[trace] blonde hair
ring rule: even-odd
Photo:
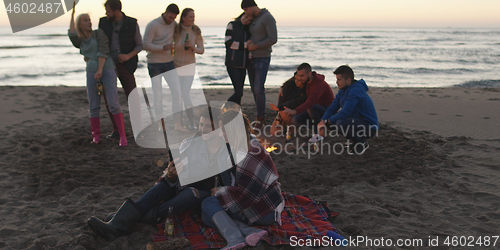
[[[83,38],[87,38],[84,35],[84,34],[80,27],[81,22],[81,18],[86,15],[87,17],[88,15],[90,20],[90,15],[87,13],[83,13],[79,15],[78,16],[76,22],[76,28],[78,36],[78,37]]]

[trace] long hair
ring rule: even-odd
[[[194,12],[194,9],[190,8],[186,8],[182,11],[178,26],[176,24],[174,35],[174,39],[177,41],[183,28],[182,27],[184,24],[182,18],[186,16],[192,11]],[[201,39],[203,39],[201,36],[201,29],[196,25],[194,23],[191,29],[195,32],[196,35],[201,37]]]
[[[223,125],[221,128],[227,138],[231,138],[235,145],[230,145],[232,149],[232,152],[237,152],[237,149],[247,148],[248,150],[250,147],[250,135],[252,130],[249,119],[247,118],[245,114],[235,110],[228,110],[219,116],[219,120]],[[242,124],[238,122],[232,122],[236,118],[238,118],[239,113],[243,119],[245,137],[241,135],[241,129],[244,129],[238,126]]]
[[[88,15],[90,19],[90,15],[87,13],[83,13],[77,16],[76,24],[76,28],[78,37],[83,38],[88,38],[84,36],[84,32],[81,30],[80,26],[81,22],[81,18],[86,15],[87,17]]]

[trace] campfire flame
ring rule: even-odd
[[[277,149],[277,147],[271,146],[270,147],[266,147],[266,151],[269,152],[271,152]]]

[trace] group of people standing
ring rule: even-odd
[[[175,129],[182,132],[189,131],[182,124],[181,110],[184,105],[189,122],[189,129],[199,130],[195,135],[183,141],[180,149],[181,153],[195,156],[198,162],[203,164],[230,165],[226,170],[216,175],[188,185],[181,185],[177,171],[183,169],[183,162],[176,159],[170,163],[160,181],[135,202],[129,199],[116,212],[104,220],[92,216],[88,221],[89,226],[97,235],[109,239],[123,235],[137,222],[156,223],[170,213],[178,213],[188,209],[199,211],[205,224],[217,228],[228,243],[227,249],[240,249],[246,245],[255,246],[268,233],[252,226],[279,223],[284,204],[276,167],[269,154],[251,133],[252,129],[246,116],[231,108],[222,113],[221,109],[209,107],[200,114],[199,127],[196,127],[190,94],[195,72],[195,54],[204,54],[203,39],[200,28],[194,24],[195,16],[193,8],[186,8],[181,13],[177,5],[170,4],[162,15],[148,23],[142,40],[136,19],[126,16],[121,10],[121,0],[107,0],[104,5],[107,15],[99,20],[99,30],[93,30],[89,14],[78,15],[75,24],[74,7],[68,34],[74,46],[79,48],[87,64],[87,93],[90,105],[89,111],[93,143],[100,143],[100,94],[104,95],[108,110],[114,126],[113,132],[106,138],[120,138],[120,146],[127,146],[122,110],[118,102],[117,77],[120,81],[128,99],[136,85],[134,74],[138,61],[137,54],[143,49],[147,51],[147,64],[152,83],[156,118],[163,118],[162,89],[162,77],[166,81],[171,92]],[[345,126],[353,135],[352,139],[365,148],[366,133],[378,131],[378,121],[373,103],[366,92],[368,88],[363,80],[354,80],[354,73],[349,66],[341,66],[335,72],[339,92],[335,98],[331,88],[324,80],[324,76],[313,71],[309,64],[303,63],[297,67],[295,74],[281,90],[278,106],[272,106],[282,118],[297,126],[304,125],[311,119],[311,129],[324,137],[327,125]],[[253,128],[264,129],[266,102],[264,86],[271,59],[272,46],[277,42],[276,21],[268,10],[259,8],[254,0],[243,0],[240,5],[244,12],[227,26],[225,37],[226,55],[225,64],[234,87],[234,93],[227,101],[240,106],[247,72],[257,109],[257,118]],[[239,115],[243,118],[246,138],[230,146],[227,138],[234,138],[231,122]],[[242,152],[244,156],[235,160],[231,156]],[[193,166],[197,169],[204,169],[208,166]],[[178,24],[174,20],[182,13]],[[364,135],[358,134],[361,129],[366,130]],[[213,131],[223,127],[220,133]]]
[[[121,10],[121,0],[107,0],[104,5],[107,15],[99,20],[99,29],[93,30],[89,14],[81,14],[75,19],[75,5],[72,14],[68,36],[75,47],[79,48],[87,64],[87,93],[90,105],[89,111],[93,143],[100,143],[100,95],[105,96],[106,106],[116,128],[107,138],[120,138],[120,146],[127,146],[122,112],[118,101],[117,76],[128,99],[136,85],[134,74],[138,61],[137,54],[143,49],[147,51],[148,70],[152,83],[156,117],[160,119],[163,115],[161,80],[165,79],[172,94],[172,108],[176,130],[188,132],[181,122],[182,101],[189,121],[189,128],[200,130],[195,135],[185,140],[181,146],[181,153],[189,153],[207,160],[199,162],[222,165],[232,162],[227,171],[189,185],[181,185],[176,171],[182,168],[182,162],[172,160],[165,172],[165,176],[137,201],[127,200],[116,213],[103,220],[92,217],[88,220],[89,227],[98,235],[108,239],[124,235],[131,226],[138,222],[154,223],[171,213],[178,213],[186,209],[200,210],[204,223],[217,228],[228,243],[227,249],[238,249],[248,245],[254,246],[267,235],[266,231],[251,227],[251,225],[267,225],[279,221],[284,202],[281,193],[277,170],[269,154],[265,149],[251,134],[250,122],[242,113],[231,109],[221,114],[220,109],[214,108],[200,115],[199,129],[195,124],[190,91],[194,76],[195,54],[204,54],[203,39],[200,28],[194,24],[195,17],[193,9],[187,8],[182,11],[179,23],[174,22],[180,12],[177,4],[170,4],[162,15],[148,23],[142,40],[136,19],[125,15]],[[229,24],[226,34],[226,43],[230,57],[225,61],[235,88],[235,94],[230,99],[240,105],[245,76],[248,72],[258,111],[257,120],[264,126],[265,102],[264,85],[270,62],[271,47],[277,40],[276,22],[268,10],[258,8],[253,0],[243,0],[241,4],[244,13]],[[236,160],[223,155],[225,142],[221,139],[234,138],[231,132],[242,128],[231,129],[231,123],[239,113],[243,117],[246,137],[228,150],[245,156]],[[223,137],[213,130],[223,126]],[[194,138],[202,138],[202,143],[193,143]],[[239,146],[247,149],[239,153]],[[221,187],[214,179],[221,180]]]
[[[100,143],[100,94],[104,94],[107,109],[113,125],[113,132],[105,138],[120,138],[120,146],[127,146],[127,140],[124,128],[123,115],[119,106],[116,79],[118,77],[128,100],[136,84],[134,73],[137,68],[138,58],[137,54],[144,49],[147,53],[147,67],[152,83],[155,117],[157,121],[163,117],[162,87],[162,77],[166,81],[171,92],[175,129],[182,132],[197,129],[194,118],[190,93],[195,73],[195,54],[204,54],[204,44],[200,28],[194,24],[195,14],[193,8],[184,8],[178,24],[175,20],[180,12],[177,4],[170,4],[162,15],[148,23],[143,40],[136,19],[128,16],[121,11],[122,7],[120,0],[107,0],[104,5],[107,15],[99,20],[99,30],[93,30],[89,14],[82,14],[77,17],[75,24],[74,7],[68,34],[73,45],[79,49],[87,64],[87,94],[90,105],[89,110],[93,143]],[[270,63],[271,48],[277,41],[276,21],[267,9],[260,9],[253,0],[242,0],[241,7],[244,12],[228,25],[226,32],[226,59],[225,63],[235,91],[228,101],[240,105],[243,92],[243,87],[247,71],[257,107],[257,120],[254,125],[259,128],[264,127],[265,109],[265,82]],[[182,110],[185,110],[189,123],[187,128],[182,125]]]

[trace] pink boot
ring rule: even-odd
[[[128,145],[127,139],[126,137],[124,124],[123,113],[117,113],[119,114],[114,114],[113,117],[115,121],[120,137],[120,141],[119,145],[123,147]]]
[[[91,117],[90,119],[91,129],[93,140],[90,142],[96,144],[100,142],[100,121],[99,117],[95,117],[93,118]]]

